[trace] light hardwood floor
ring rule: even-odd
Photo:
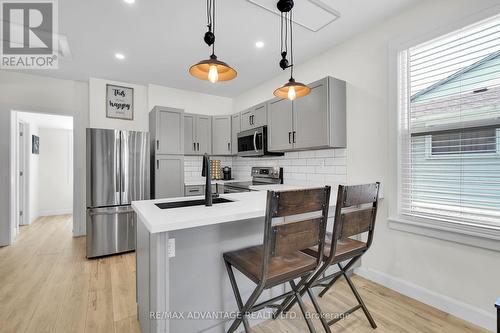
[[[29,227],[23,227],[14,245],[0,248],[0,332],[92,332],[116,333],[140,332],[136,319],[135,290],[135,258],[133,253],[92,260],[85,259],[85,237],[71,238],[72,223],[70,215],[61,216],[40,218]],[[354,281],[380,327],[373,331],[360,310],[331,327],[333,332],[372,332],[405,333],[420,332],[437,333],[488,332],[473,325],[355,275]],[[355,304],[353,297],[344,281],[341,282],[320,301],[325,311],[340,312]],[[308,331],[302,319],[268,321],[254,328],[255,333],[274,333],[279,332],[296,333]],[[317,332],[323,332],[317,320]]]

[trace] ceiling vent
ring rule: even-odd
[[[334,9],[328,4],[332,0],[302,0],[300,1],[295,1],[293,13],[293,22],[311,31],[316,32],[325,27],[332,22],[340,18],[340,13]],[[277,0],[246,0],[249,2],[275,14],[280,17],[280,13],[276,6]]]

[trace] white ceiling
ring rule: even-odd
[[[188,74],[189,66],[209,56],[210,52],[202,40],[206,27],[206,0],[200,0],[137,0],[131,6],[122,0],[59,0],[59,32],[67,37],[73,59],[61,60],[59,70],[36,71],[39,74],[61,78],[85,81],[90,77],[95,77],[141,84],[149,83],[225,96],[236,96],[257,85],[278,75],[281,70],[277,65],[280,58],[279,41],[279,17],[272,13],[245,0],[217,0],[217,10],[216,53],[220,60],[227,62],[239,72],[235,80],[223,83],[213,84],[195,79]],[[421,0],[322,0],[341,14],[340,18],[317,32],[313,32],[298,25],[294,27],[295,64],[299,64],[385,19]],[[118,51],[126,56],[125,61],[119,61],[113,56]],[[259,40],[265,43],[264,49],[257,49],[254,43]]]
[[[62,129],[73,130],[73,118],[69,116],[64,116],[47,114],[24,112],[17,112],[18,117],[19,119],[35,125],[40,128],[45,128]]]

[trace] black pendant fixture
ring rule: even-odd
[[[192,76],[202,80],[207,80],[213,83],[220,81],[226,81],[234,79],[237,75],[236,71],[226,63],[218,60],[215,54],[215,0],[207,0],[207,26],[208,30],[204,36],[204,40],[207,45],[212,47],[212,53],[209,58],[201,61],[190,67],[189,71]]]
[[[278,65],[284,70],[290,68],[291,75],[288,82],[274,91],[274,95],[280,98],[287,98],[291,100],[305,96],[310,93],[310,88],[306,85],[300,82],[296,82],[293,76],[293,68],[294,64],[293,51],[293,31],[292,10],[294,6],[293,0],[279,0],[277,3],[277,7],[281,14],[281,59]],[[290,44],[290,63],[288,60],[288,44]]]

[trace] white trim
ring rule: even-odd
[[[434,238],[441,239],[467,245],[496,251],[500,251],[500,228],[478,226],[473,224],[458,223],[450,221],[428,219],[421,218],[389,217],[388,222],[389,228],[396,230],[408,232]]]
[[[484,328],[493,332],[496,328],[496,319],[494,313],[494,308],[493,303],[491,313],[447,296],[427,289],[397,277],[394,277],[378,271],[363,267],[355,269],[355,273],[367,279],[396,291],[402,294],[445,312]]]
[[[64,215],[69,214],[73,214],[73,209],[71,208],[65,208],[67,209],[48,210],[37,211],[37,217],[48,216]]]

